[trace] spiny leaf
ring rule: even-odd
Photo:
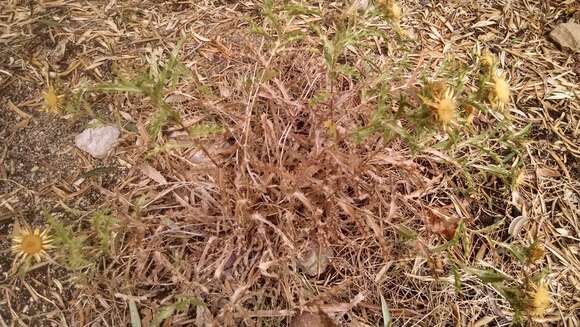
[[[524,262],[526,259],[526,255],[525,248],[520,245],[516,244],[509,244],[502,242],[493,242],[496,244],[504,248],[520,262]]]
[[[169,318],[175,314],[175,312],[183,312],[189,309],[189,305],[201,306],[205,305],[203,302],[195,297],[188,296],[184,296],[178,298],[176,302],[170,305],[165,306],[159,309],[153,318],[150,324],[150,327],[159,327],[163,321]]]
[[[195,138],[202,138],[214,135],[223,133],[225,131],[224,128],[216,124],[208,123],[203,124],[202,122],[202,124],[198,124],[193,126],[188,129],[188,135]]]
[[[115,83],[106,83],[98,85],[94,89],[107,92],[119,92],[140,93],[144,93],[144,89],[140,86],[136,84],[129,81],[122,81]]]
[[[81,234],[73,233],[70,227],[65,225],[49,213],[45,211],[45,215],[48,223],[53,231],[55,243],[62,252],[70,269],[79,269],[85,266],[89,263],[84,254],[84,244],[86,237]]]
[[[163,321],[169,318],[174,315],[175,309],[176,311],[175,305],[168,305],[170,306],[165,306],[161,308],[158,310],[153,318],[150,323],[150,327],[159,327]]]
[[[521,321],[522,317],[522,313],[524,309],[526,300],[523,291],[519,288],[508,287],[501,283],[493,283],[493,287],[507,300],[514,311],[514,315],[513,322],[516,326]]]
[[[452,269],[454,277],[454,282],[455,290],[456,294],[460,294],[462,285],[461,276],[459,269],[454,264],[452,268]]]
[[[417,237],[417,233],[413,230],[403,225],[398,225],[396,228],[403,241],[415,240]]]
[[[494,283],[501,282],[505,280],[506,280],[506,276],[503,275],[494,270],[490,269],[485,269],[471,268],[467,267],[469,268],[465,268],[466,271],[476,276],[486,283]]]
[[[98,211],[93,217],[91,221],[92,227],[97,234],[100,243],[101,251],[106,254],[110,253],[109,252],[110,244],[111,240],[111,236],[113,232],[113,228],[116,223],[116,219],[111,216],[111,215],[104,211]]]
[[[168,106],[164,104],[155,113],[148,127],[149,134],[152,138],[156,138],[159,134],[165,125],[166,126],[170,122],[176,122],[180,121],[179,114]]]

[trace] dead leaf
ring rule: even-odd
[[[561,176],[560,172],[559,172],[556,170],[549,168],[537,168],[536,171],[537,176],[540,177],[557,177]]]
[[[428,208],[425,219],[426,224],[428,229],[433,233],[438,234],[449,240],[453,239],[456,230],[458,226],[459,219],[455,217],[449,212],[441,208],[437,210]]]
[[[218,86],[219,92],[222,98],[227,98],[231,97],[232,93],[233,93],[231,88],[230,87],[230,86],[225,83],[222,83],[218,84]]]
[[[167,184],[167,180],[165,178],[158,170],[146,163],[144,163],[140,165],[140,169],[144,175],[145,175],[156,182],[161,185]]]

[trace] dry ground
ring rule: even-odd
[[[580,57],[553,44],[546,36],[557,23],[580,19],[580,10],[574,1],[509,0],[505,1],[400,1],[404,13],[399,26],[374,3],[361,10],[342,1],[66,1],[1,1],[0,11],[0,326],[286,326],[299,311],[324,312],[342,326],[382,326],[388,311],[394,326],[511,326],[519,307],[523,325],[580,326],[580,263],[579,258],[580,158]],[[50,227],[57,246],[43,262],[19,270],[9,249],[14,222]],[[434,123],[424,128],[413,114],[426,106],[418,95],[429,86],[428,80],[443,80],[454,88],[460,107],[455,122],[444,128]],[[494,54],[511,87],[511,102],[502,110],[493,111],[487,103],[467,104],[480,87],[478,77],[485,49]],[[104,160],[95,160],[74,147],[73,139],[94,117],[123,129],[119,146]],[[533,315],[533,288],[541,279],[547,286],[553,302],[542,315]],[[48,111],[42,97],[51,84],[60,96],[58,110]],[[324,257],[310,274],[302,259],[311,251]],[[120,79],[134,80],[143,75],[138,93],[129,93]],[[171,58],[178,59],[168,72],[176,80],[165,82],[162,69],[171,65]]]

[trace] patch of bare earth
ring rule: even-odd
[[[45,226],[45,211],[65,217],[70,207],[80,210],[91,210],[99,206],[103,200],[99,192],[83,187],[78,187],[74,185],[88,169],[76,154],[73,139],[79,125],[52,115],[34,110],[14,110],[15,106],[5,97],[2,103],[4,110],[0,111],[0,143],[2,147],[0,190],[0,244],[1,248],[0,265],[0,281],[3,300],[0,303],[0,316],[9,323],[12,317],[18,317],[13,323],[29,326],[47,326],[47,322],[60,320],[64,311],[71,306],[74,298],[74,291],[69,288],[69,271],[60,265],[41,263],[31,267],[24,278],[15,278],[11,276],[13,272],[13,263],[11,259],[9,236],[14,222],[23,222],[36,226]]]

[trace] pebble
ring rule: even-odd
[[[86,129],[75,137],[75,145],[80,149],[88,153],[95,158],[102,159],[115,147],[121,131],[116,126],[107,125]]]

